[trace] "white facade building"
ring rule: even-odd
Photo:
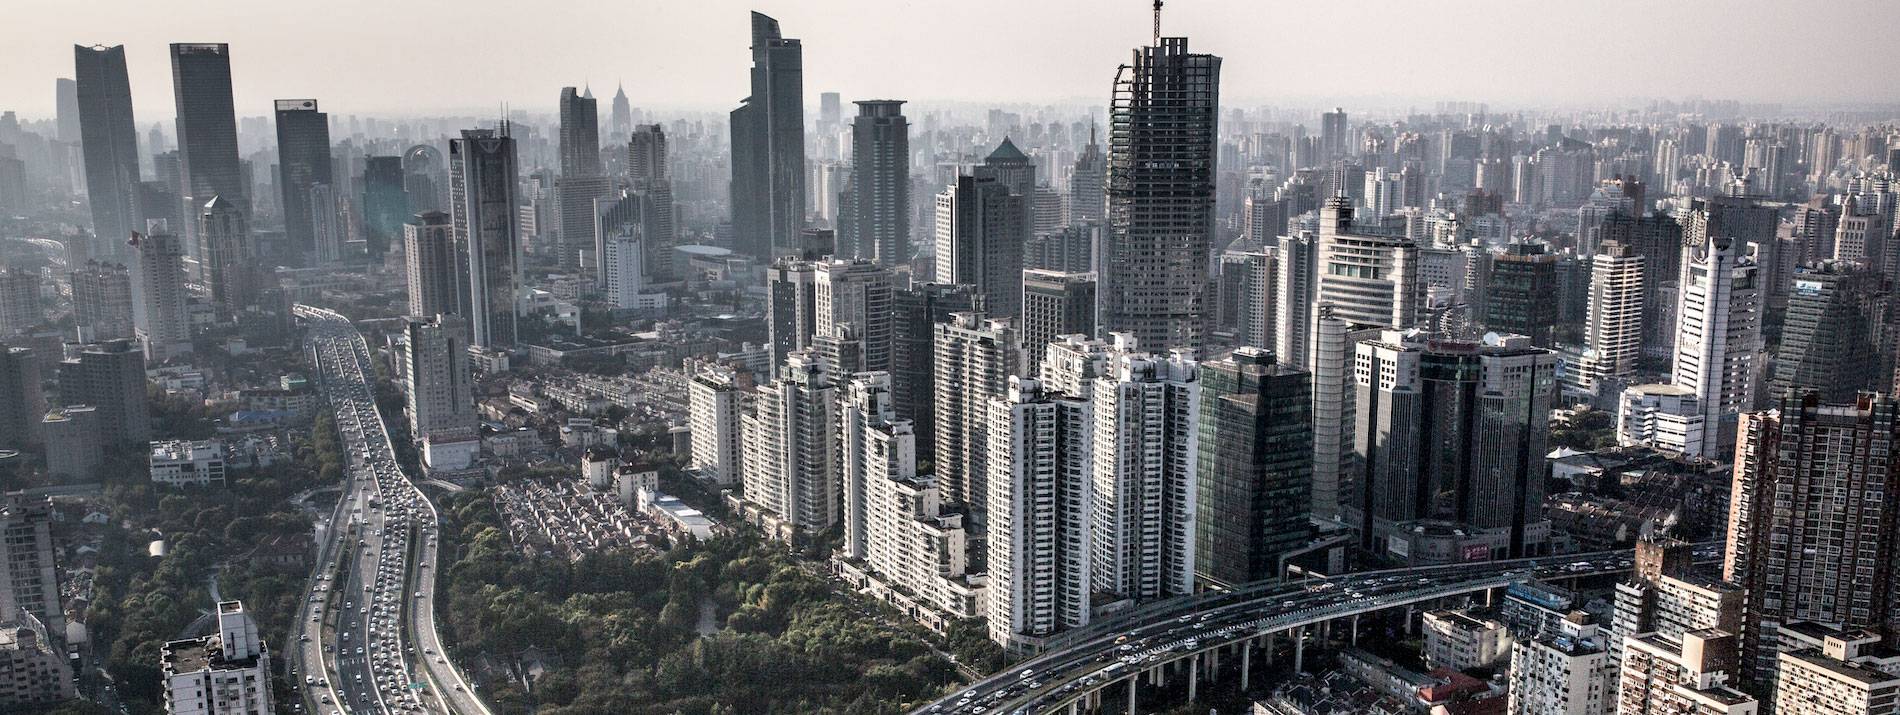
[[[735,372],[728,368],[712,367],[700,370],[689,383],[689,422],[692,446],[690,467],[720,486],[739,484],[741,472],[741,407],[742,397]]]
[[[1703,451],[1710,446],[1706,437],[1709,427],[1706,414],[1701,408],[1696,394],[1691,389],[1669,384],[1647,384],[1627,387],[1622,393],[1617,414],[1617,438],[1620,446],[1642,445],[1691,457],[1711,455]]]
[[[1739,413],[1754,408],[1755,362],[1761,349],[1763,295],[1754,260],[1746,255],[1747,247],[1738,240],[1713,236],[1707,245],[1685,249],[1677,305],[1676,343],[1671,382],[1692,392],[1701,410],[1705,426],[1700,443],[1692,453],[1720,460],[1733,452]]]
[[[1642,353],[1645,257],[1635,252],[1634,248],[1612,241],[1603,245],[1600,252],[1592,258],[1590,291],[1585,332],[1585,351],[1578,367],[1578,382],[1586,390],[1595,391],[1599,382],[1607,378],[1627,378],[1636,372]]]
[[[1542,637],[1517,641],[1512,645],[1508,691],[1507,715],[1609,715],[1614,712],[1614,690],[1616,671],[1597,626],[1578,611],[1560,622],[1561,631]]]
[[[149,474],[154,483],[169,486],[194,486],[225,485],[226,465],[224,444],[216,441],[175,441],[152,442],[149,458]]]
[[[1092,482],[1092,575],[1095,591],[1127,598],[1149,599],[1193,592],[1200,396],[1198,368],[1189,350],[1179,350],[1166,357],[1135,353],[1132,337],[1118,335],[1107,375],[1098,378],[1091,397],[1094,424]]]
[[[838,522],[840,503],[836,460],[837,442],[836,391],[828,365],[808,351],[796,351],[788,356],[777,380],[757,388],[756,412],[742,418],[744,443],[742,480],[745,499],[759,506],[793,529],[809,532],[823,531]]]
[[[988,401],[987,419],[994,427],[986,436],[989,526],[987,534],[988,571],[986,616],[991,638],[1013,652],[1035,650],[1049,635],[1088,624],[1090,612],[1090,501],[1094,427],[1086,401],[1044,392],[1037,380],[1012,377],[1005,398]]]
[[[165,680],[165,705],[169,715],[272,715],[274,711],[270,681],[272,670],[268,648],[260,636],[258,626],[238,600],[217,603],[217,633],[200,638],[167,642],[161,649],[161,664]]]

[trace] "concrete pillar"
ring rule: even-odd
[[[1067,710],[1068,715],[1079,715],[1079,709],[1080,699],[1069,703]]]
[[[1294,670],[1296,675],[1303,670],[1303,662],[1304,626],[1295,629],[1293,634],[1294,642]]]
[[[1243,693],[1249,689],[1250,681],[1250,656],[1251,650],[1247,645],[1247,643],[1243,641],[1241,648],[1241,664],[1240,668],[1241,688]]]
[[[1331,620],[1321,621],[1321,628],[1320,639],[1322,644],[1330,643],[1330,626]]]
[[[1359,633],[1359,624],[1360,614],[1356,613],[1351,616],[1351,644],[1356,647]]]
[[[1273,665],[1274,651],[1277,638],[1277,633],[1266,633],[1265,640],[1265,644],[1264,655],[1266,659],[1266,664],[1269,668]]]
[[[1128,707],[1128,715],[1136,715],[1137,711],[1136,689],[1137,687],[1136,677],[1132,674],[1128,679],[1127,693]]]
[[[1188,691],[1187,700],[1191,703],[1197,700],[1202,654],[1198,652],[1190,655],[1188,681]]]

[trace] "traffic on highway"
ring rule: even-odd
[[[306,673],[301,684],[315,693],[320,712],[328,714],[437,712],[482,715],[489,713],[442,651],[430,600],[435,579],[438,518],[433,506],[401,469],[373,398],[373,369],[365,340],[348,320],[331,311],[299,305],[296,311],[310,326],[307,339],[349,463],[347,483],[328,529],[327,560],[311,588],[309,613],[299,644],[320,643],[321,649],[303,660],[328,666],[321,672]]]

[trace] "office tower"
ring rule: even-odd
[[[1348,155],[1352,152],[1352,140],[1348,132],[1348,114],[1341,108],[1337,108],[1332,112],[1321,113],[1320,149],[1322,162],[1329,163],[1333,159]]]
[[[1729,686],[1738,666],[1738,637],[1734,632],[1718,629],[1703,629],[1672,636],[1660,633],[1648,633],[1626,639],[1620,666],[1617,693],[1617,715],[1754,715],[1760,706],[1754,698]]]
[[[1220,57],[1189,53],[1187,38],[1157,38],[1158,46],[1137,48],[1132,63],[1118,69],[1111,109],[1111,135],[1107,179],[1108,211],[1112,228],[1101,262],[1103,288],[1102,323],[1109,332],[1130,332],[1141,345],[1201,348],[1205,292],[1214,230],[1213,221]]]
[[[74,678],[68,665],[66,654],[49,634],[44,624],[32,614],[16,612],[0,622],[0,708],[31,712],[77,697]]]
[[[1885,388],[1881,375],[1881,348],[1879,333],[1891,308],[1879,274],[1858,265],[1827,261],[1796,269],[1783,322],[1781,341],[1776,353],[1769,385],[1769,396],[1777,399],[1815,392],[1823,403],[1840,404],[1852,402],[1860,391]]]
[[[894,294],[893,341],[893,401],[897,418],[912,421],[916,435],[919,455],[935,455],[935,387],[934,340],[936,325],[950,321],[953,314],[961,312],[983,312],[982,298],[972,287],[920,282],[908,288],[897,289]]]
[[[767,321],[768,347],[775,362],[773,368],[774,375],[788,354],[808,348],[816,332],[816,264],[812,261],[780,258],[767,269]]]
[[[413,316],[462,315],[464,311],[459,291],[461,264],[457,252],[452,221],[449,215],[437,210],[418,214],[403,225],[408,302],[407,314]]]
[[[430,469],[464,469],[471,465],[480,447],[465,320],[457,316],[436,314],[409,317],[405,323],[405,342],[403,378],[411,438],[421,445],[423,462]]]
[[[241,168],[233,100],[229,49],[227,44],[195,44],[175,43],[170,46],[176,113],[176,130],[180,171],[179,196],[191,210],[191,220],[195,221],[197,210],[216,196],[233,203],[237,212],[248,218],[250,193]],[[197,224],[189,222],[190,238],[196,239]],[[192,239],[187,246],[202,246],[201,242]]]
[[[916,475],[915,437],[910,422],[894,418],[890,376],[880,371],[856,374],[840,399],[841,440],[840,461],[845,505],[843,555],[860,563],[880,581],[913,597],[929,610],[954,617],[980,617],[984,611],[976,599],[981,589],[973,589],[966,580],[968,547],[963,513],[945,513],[934,477]]]
[[[1708,243],[1684,249],[1682,280],[1675,313],[1677,321],[1672,383],[1693,393],[1703,412],[1707,427],[1703,444],[1697,446],[1695,454],[1720,459],[1732,453],[1735,443],[1737,414],[1754,406],[1755,364],[1761,341],[1762,296],[1754,260],[1746,256],[1746,246],[1738,240],[1717,236]]]
[[[624,91],[624,86],[617,84],[616,92],[611,101],[609,125],[609,136],[616,139],[627,135],[634,130],[635,123],[629,98]]]
[[[1380,328],[1354,328],[1350,323],[1334,315],[1330,305],[1320,305],[1315,309],[1311,342],[1310,370],[1313,375],[1313,418],[1314,454],[1312,511],[1322,518],[1343,519],[1342,509],[1351,501],[1345,490],[1357,479],[1355,444],[1356,347],[1359,342],[1380,337]]]
[[[861,359],[859,365],[835,365],[840,374],[868,371],[888,372],[892,369],[895,307],[894,302],[895,280],[889,268],[866,259],[825,261],[815,264],[813,274],[813,335],[845,338],[847,326],[851,326]]]
[[[590,93],[582,95],[572,87],[563,87],[559,100],[560,128],[560,175],[557,186],[559,202],[560,257],[564,271],[578,270],[582,250],[594,246],[594,201],[608,196],[613,184],[603,174],[600,156],[597,103]]]
[[[1095,426],[1091,529],[1092,535],[1091,573],[1095,592],[1143,600],[1193,593],[1195,568],[1197,476],[1201,401],[1198,368],[1189,349],[1180,348],[1167,355],[1134,353],[1135,346],[1118,337],[1115,353],[1109,357],[1108,373],[1097,379],[1091,397]]]
[[[1271,283],[1274,291],[1272,302],[1273,315],[1269,321],[1274,329],[1273,341],[1270,346],[1278,362],[1298,368],[1312,370],[1311,341],[1313,337],[1318,270],[1319,245],[1312,234],[1303,232],[1278,237],[1267,244],[1276,247]]]
[[[140,178],[137,138],[123,46],[75,46],[75,78],[82,150],[85,168],[87,200],[93,222],[92,230],[97,239],[94,250],[107,255],[122,255],[121,241],[143,224],[138,202]]]
[[[1377,167],[1365,173],[1361,205],[1367,213],[1368,218],[1378,220],[1395,213],[1401,205],[1399,176],[1395,173],[1388,173],[1384,167]]]
[[[129,242],[135,254],[135,269],[132,273],[133,313],[135,332],[149,362],[158,363],[192,351],[183,250],[181,241],[162,224],[154,224],[148,235],[135,233]]]
[[[559,97],[559,165],[562,176],[597,176],[602,173],[597,102],[590,91],[584,95],[572,87],[563,87]]]
[[[734,247],[739,251],[763,262],[779,255],[784,248],[792,245],[803,223],[806,209],[803,102],[802,48],[799,40],[782,38],[777,20],[755,11],[751,16],[752,63],[749,96],[730,115],[732,180],[730,185]]]
[[[198,255],[202,282],[208,290],[211,302],[216,308],[221,319],[231,320],[251,304],[254,294],[254,274],[260,268],[255,265],[256,253],[244,210],[221,196],[215,196],[202,206],[198,214]]]
[[[1774,712],[1780,715],[1870,715],[1874,713],[1893,713],[1900,698],[1900,676],[1890,672],[1896,659],[1892,649],[1882,646],[1879,634],[1868,631],[1839,632],[1829,629],[1817,646],[1779,653],[1773,693]]]
[[[1559,304],[1557,298],[1557,256],[1548,252],[1544,244],[1521,241],[1508,244],[1502,252],[1494,254],[1489,262],[1489,270],[1484,280],[1485,289],[1483,325],[1489,331],[1528,336],[1534,346],[1551,348],[1551,329],[1558,320]]]
[[[1417,322],[1425,288],[1418,275],[1418,249],[1414,242],[1407,238],[1357,231],[1349,198],[1337,196],[1328,199],[1320,212],[1320,227],[1317,239],[1315,305],[1330,305],[1334,316],[1357,326],[1379,326],[1400,329],[1409,329]]]
[[[81,343],[134,338],[132,279],[130,273],[124,265],[91,261],[70,275],[74,315]]]
[[[1360,343],[1356,350],[1354,455],[1363,469],[1356,504],[1364,548],[1415,563],[1447,562],[1536,555],[1546,547],[1549,524],[1542,518],[1544,457],[1549,435],[1548,417],[1556,360],[1555,353],[1531,346],[1521,335],[1483,344],[1423,340],[1390,330],[1379,339]]]
[[[1045,391],[1037,380],[1010,376],[1004,396],[985,400],[985,422],[991,425],[981,450],[988,454],[986,508],[991,521],[985,537],[988,567],[986,619],[991,639],[1013,652],[1033,652],[1051,635],[1088,624],[1091,594],[1091,486],[1094,423],[1087,400]]]
[[[1674,286],[1665,286],[1679,281],[1684,239],[1682,224],[1666,214],[1656,213],[1634,216],[1618,212],[1605,216],[1599,234],[1603,242],[1615,242],[1632,248],[1636,254],[1643,257],[1642,340],[1644,361],[1660,366],[1668,362],[1675,339],[1673,321],[1666,319],[1675,309],[1676,298]]]
[[[935,272],[937,283],[972,285],[982,294],[987,312],[1000,317],[1015,317],[1020,311],[1024,246],[1030,238],[1025,198],[1010,192],[1001,179],[960,175],[936,197]]]
[[[1871,207],[1861,207],[1855,197],[1849,196],[1843,204],[1841,215],[1837,218],[1833,258],[1838,261],[1857,262],[1890,277],[1900,275],[1900,252],[1896,250],[1892,227],[1883,213],[1875,212],[1862,213]]]
[[[933,463],[945,498],[969,508],[975,530],[981,534],[984,524],[983,510],[990,505],[986,482],[990,417],[987,401],[1003,396],[1010,376],[1024,374],[1025,363],[1018,330],[1010,319],[986,319],[981,313],[955,313],[949,322],[934,325],[934,444]]]
[[[743,455],[742,481],[744,498],[766,511],[784,528],[806,533],[819,533],[838,523],[840,503],[837,467],[837,399],[831,368],[809,351],[799,350],[788,355],[777,379],[757,389],[756,412],[742,417]]]
[[[333,177],[328,114],[320,111],[316,99],[281,99],[274,102],[282,209],[289,255],[311,265],[311,259],[319,253],[313,222],[317,218],[312,206],[312,191],[316,186],[337,187]]]
[[[257,624],[239,601],[226,601],[216,604],[217,632],[198,638],[166,642],[160,650],[161,665],[165,679],[165,705],[169,715],[272,715],[274,708],[269,684],[273,673],[270,652]]]
[[[1022,306],[1022,342],[1026,355],[1028,374],[1037,374],[1048,343],[1058,336],[1078,334],[1093,337],[1096,331],[1096,283],[1094,274],[1035,270],[1024,270],[1022,276],[1023,285]]]
[[[1592,392],[1606,380],[1624,381],[1636,373],[1642,352],[1644,299],[1645,257],[1636,253],[1634,246],[1607,240],[1601,244],[1598,254],[1592,257],[1590,291],[1584,339],[1585,351],[1577,368],[1581,385]]]
[[[1091,122],[1089,142],[1078,156],[1070,178],[1068,206],[1069,220],[1071,224],[1102,221],[1106,218],[1106,205],[1105,182],[1107,170],[1107,161],[1096,139],[1095,128]]]
[[[634,128],[628,148],[628,167],[633,193],[639,199],[640,217],[645,249],[643,259],[648,274],[656,281],[670,281],[678,278],[673,259],[674,247],[678,241],[679,231],[668,165],[667,141],[663,128],[657,124],[641,124]]]
[[[489,130],[464,130],[459,139],[450,139],[450,182],[451,210],[457,247],[468,263],[459,280],[464,287],[459,293],[470,324],[472,345],[486,349],[509,349],[515,346],[518,293],[521,287],[519,225],[516,219],[517,166],[514,140],[504,127],[500,133]]]
[[[0,448],[18,450],[24,449],[31,443],[39,441],[37,429],[45,412],[45,402],[42,393],[40,361],[29,347],[11,347],[0,351]]]
[[[707,367],[696,372],[688,386],[689,400],[689,424],[692,439],[691,466],[716,484],[723,486],[738,485],[741,473],[741,386],[736,373],[729,368]]]
[[[150,441],[151,431],[147,401],[144,356],[131,341],[120,340],[83,345],[68,351],[71,356],[60,363],[58,369],[58,385],[61,402],[71,405],[91,405],[98,409],[102,432],[115,444],[125,443],[142,444]]]
[[[20,491],[0,495],[0,556],[8,567],[0,570],[0,612],[10,614],[6,620],[11,621],[23,611],[38,619],[62,643],[65,638],[65,620],[57,574],[57,552],[50,532],[54,514],[49,497],[29,497]]]
[[[362,220],[366,250],[372,263],[377,263],[393,243],[397,242],[404,233],[403,225],[413,214],[405,187],[406,177],[400,156],[367,156],[365,160],[363,179]]]
[[[1281,236],[1287,233],[1289,201],[1282,199],[1276,199],[1256,193],[1248,196],[1244,201],[1242,208],[1242,237],[1251,241],[1256,241],[1265,246],[1273,246]]]
[[[1278,272],[1276,268],[1277,250],[1240,239],[1217,256],[1218,266],[1213,287],[1214,307],[1209,327],[1213,332],[1225,334],[1234,345],[1267,346],[1276,339],[1276,331],[1271,322],[1276,313],[1272,304],[1277,292],[1273,282]]]
[[[1743,415],[1735,464],[1723,575],[1747,590],[1744,658],[1750,677],[1767,679],[1773,672],[1780,629],[1797,620],[1831,624],[1844,629],[1878,629],[1885,633],[1900,633],[1900,610],[1894,607],[1896,533],[1892,527],[1900,485],[1900,474],[1883,455],[1892,453],[1900,433],[1892,400],[1867,393],[1851,404],[1827,404],[1812,394],[1780,401],[1778,410]]]
[[[1311,374],[1297,367],[1277,363],[1272,353],[1257,347],[1241,347],[1221,359],[1200,364],[1200,407],[1195,558],[1198,578],[1223,589],[1283,575],[1282,558],[1305,545],[1310,529],[1313,448],[1312,439]]]
[[[909,125],[902,112],[902,100],[871,100],[854,102],[860,109],[852,124],[852,159],[851,184],[853,216],[841,224],[837,253],[838,257],[870,259],[883,266],[903,264],[909,257],[911,204]]]
[[[40,275],[37,271],[20,268],[0,268],[0,334],[10,336],[28,331],[44,320],[44,312],[40,304],[41,284]]]
[[[333,265],[348,257],[354,258],[357,254],[346,243],[354,239],[355,229],[350,223],[356,221],[348,197],[339,196],[336,188],[328,184],[317,184],[312,187],[308,195],[311,231],[314,249],[312,253],[315,265]]]
[[[1106,227],[1102,221],[1075,222],[1058,230],[1036,235],[1024,246],[1023,268],[1075,273],[1100,273],[1096,268],[1097,250]]]

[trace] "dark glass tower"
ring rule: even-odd
[[[911,203],[910,160],[908,125],[899,100],[856,101],[859,112],[852,125],[853,164],[852,183],[856,216],[852,224],[852,237],[840,236],[839,257],[870,259],[886,267],[904,262],[909,256]]]
[[[327,113],[319,111],[316,99],[284,99],[274,102],[279,161],[279,179],[289,256],[308,265],[313,263],[317,252],[313,216],[312,190],[320,185],[334,188]]]
[[[1156,46],[1136,48],[1132,63],[1121,66],[1114,84],[1107,183],[1108,213],[1112,229],[1104,257],[1103,321],[1108,332],[1131,332],[1142,346],[1153,349],[1200,346],[1213,231],[1220,57],[1189,53],[1187,38],[1159,38]]]
[[[143,227],[138,206],[140,176],[137,138],[123,46],[96,46],[75,46],[75,74],[82,148],[94,234],[98,239],[93,248],[94,254],[120,256],[126,253],[125,244],[133,231]]]
[[[462,275],[472,341],[472,346],[506,350],[515,346],[520,253],[516,192],[518,181],[515,146],[505,127],[501,130],[466,130],[450,143],[450,175],[452,216],[456,246],[468,268]]]
[[[766,260],[796,245],[805,215],[805,169],[802,91],[802,47],[799,40],[782,38],[777,20],[755,11],[751,16],[752,42],[751,94],[730,115],[732,151],[731,209],[736,251]]]
[[[366,231],[366,249],[373,262],[380,260],[393,242],[403,235],[403,224],[411,214],[409,197],[406,191],[403,158],[399,156],[370,156],[365,159],[363,209],[363,221]]]
[[[1196,531],[1197,577],[1226,588],[1279,575],[1281,558],[1307,542],[1313,463],[1310,372],[1277,363],[1271,352],[1244,346],[1227,357],[1200,365],[1202,387]]]
[[[228,45],[220,43],[175,43],[170,46],[176,109],[176,131],[180,161],[180,196],[191,209],[187,215],[195,216],[200,208],[213,197],[221,197],[248,215],[250,202],[239,159]]]

